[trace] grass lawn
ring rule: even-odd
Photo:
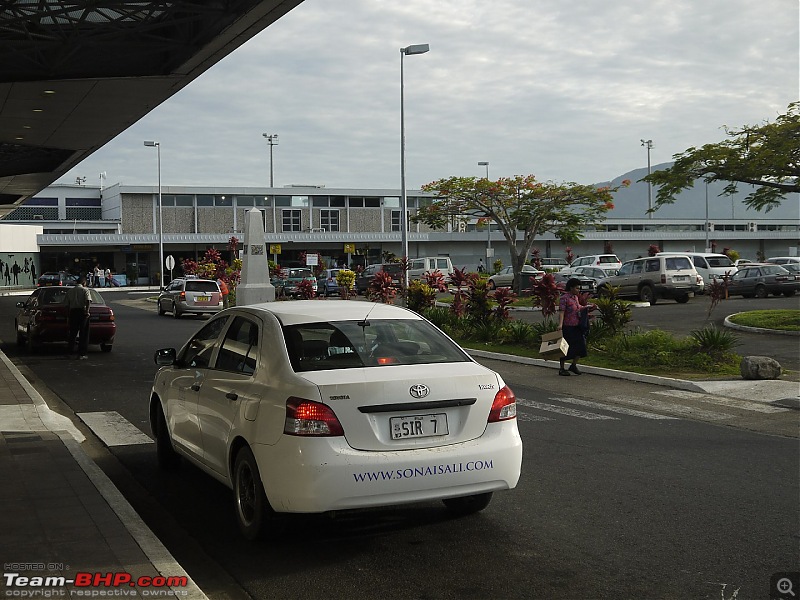
[[[729,320],[738,325],[771,329],[786,331],[800,331],[800,310],[758,310],[741,313],[731,316]]]

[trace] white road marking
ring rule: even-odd
[[[694,392],[683,390],[663,390],[652,392],[654,393],[689,400],[696,400],[701,402],[713,404],[751,411],[764,413],[768,414],[786,412],[791,409],[773,406],[765,403],[754,402],[730,398],[703,393]]]
[[[580,411],[565,407],[528,400],[517,397],[517,404],[522,406],[556,413],[568,416],[589,420],[619,420],[615,417]],[[560,400],[558,397],[554,400]]]
[[[526,413],[518,411],[517,414],[517,419],[520,421],[551,421],[552,419],[543,416],[533,415]]]
[[[144,444],[153,443],[153,440],[115,411],[97,412],[77,413],[78,417],[109,447],[114,446]]]
[[[661,420],[673,420],[678,418],[676,417],[653,413],[640,411],[633,409],[610,405],[574,398],[568,398],[558,398],[560,401],[596,409],[603,410],[643,418]]]
[[[707,411],[691,406],[667,403],[654,398],[635,398],[620,396],[616,396],[611,399],[616,402],[679,415],[680,417],[697,418],[704,420],[723,420],[733,418],[731,414]]]

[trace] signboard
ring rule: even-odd
[[[281,254],[281,244],[270,244],[269,249],[269,253],[272,254]]]
[[[344,246],[344,253],[352,254],[356,252],[355,245],[354,243],[345,243]]]
[[[173,256],[172,255],[168,255],[165,260],[165,264],[167,269],[171,271],[174,269],[175,265],[175,260]]]
[[[306,266],[317,266],[318,264],[318,254],[307,254],[306,257]]]

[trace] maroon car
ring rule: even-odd
[[[36,290],[25,301],[15,304],[20,309],[15,319],[15,327],[18,345],[25,345],[29,351],[35,351],[41,344],[55,342],[66,343],[69,337],[68,310],[66,302],[66,292],[72,288],[61,286],[43,287]],[[89,335],[89,344],[99,344],[102,351],[107,352],[111,351],[116,331],[115,317],[112,309],[106,305],[101,295],[95,289],[89,289],[91,296]]]

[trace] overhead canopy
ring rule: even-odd
[[[303,0],[206,0],[188,1],[50,0],[0,1],[0,205],[16,204],[40,191],[260,31],[300,4]]]

